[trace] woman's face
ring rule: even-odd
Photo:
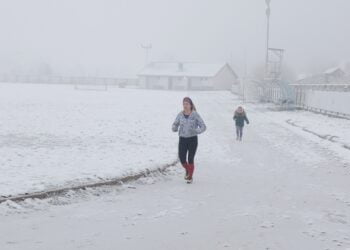
[[[185,101],[184,100],[183,105],[184,111],[188,111],[187,112],[191,111],[191,104],[189,102]]]

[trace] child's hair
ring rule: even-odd
[[[191,98],[187,97],[186,96],[183,100],[183,102],[187,102],[191,105],[191,109],[192,111],[196,111],[196,108]]]
[[[242,106],[238,106],[238,107],[235,111],[236,114],[241,114],[245,115],[245,111],[243,107]],[[241,112],[238,111],[241,110]]]

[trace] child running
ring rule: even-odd
[[[248,124],[249,124],[249,120],[248,119],[245,111],[242,106],[239,106],[235,112],[233,118],[234,122],[235,120],[236,129],[236,133],[237,137],[236,140],[242,141],[243,131],[244,126],[245,122]]]

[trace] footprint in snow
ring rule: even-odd
[[[346,217],[346,215],[341,214],[337,214],[329,213],[326,215],[327,220],[334,223],[347,224]]]
[[[274,226],[274,223],[267,221],[263,222],[260,226],[260,227],[265,229],[270,228],[274,228],[275,224]]]
[[[11,241],[7,241],[6,244],[13,245],[13,244],[17,244],[19,242]]]
[[[160,218],[165,216],[169,213],[167,212],[169,211],[165,210],[160,212],[154,216],[152,217],[155,218]]]

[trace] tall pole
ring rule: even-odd
[[[265,68],[265,76],[269,75],[268,74],[268,69],[269,51],[269,47],[270,25],[270,16],[271,12],[270,5],[271,0],[265,0],[266,2],[267,7],[266,10],[267,23],[266,38],[266,51]]]
[[[247,51],[245,47],[244,54],[245,59],[244,72],[243,82],[242,85],[243,103],[245,103],[246,99],[246,88],[245,84],[246,86],[247,76]]]
[[[149,57],[149,52],[152,48],[152,44],[145,45],[141,44],[141,48],[142,48],[144,49],[146,53],[144,54],[146,54],[145,57],[145,65],[149,64],[148,63]]]

